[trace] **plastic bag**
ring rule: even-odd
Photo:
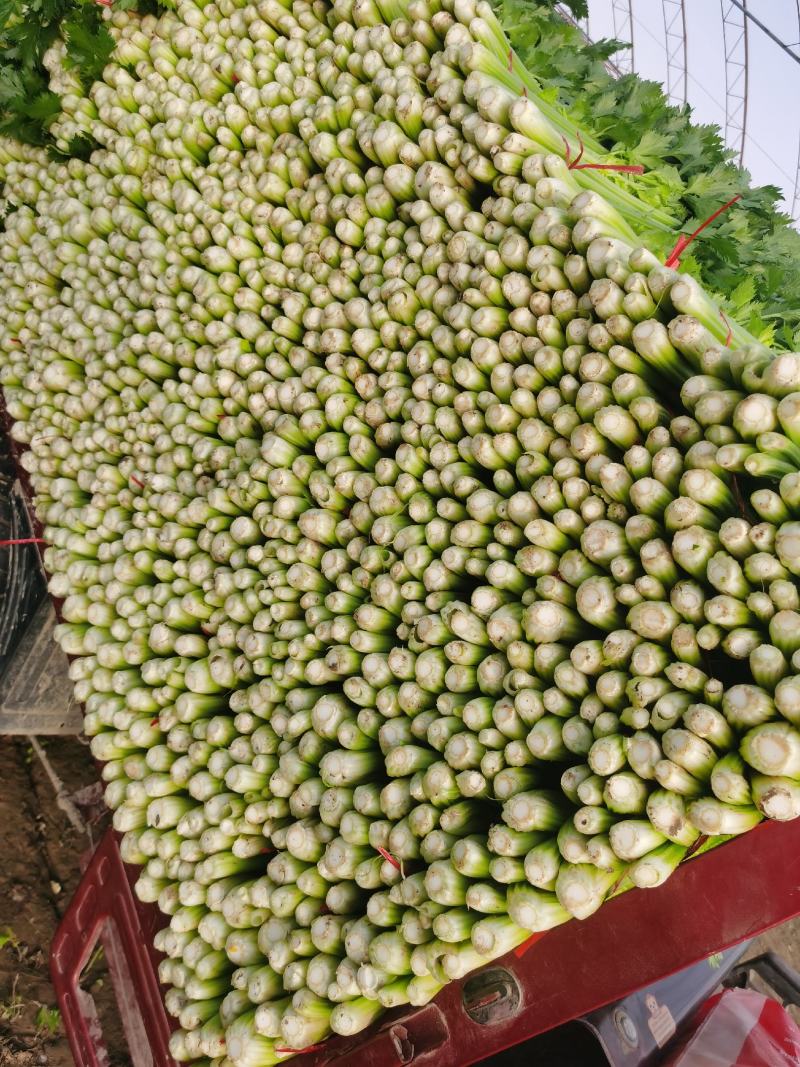
[[[679,1050],[668,1058],[664,1067],[796,1067],[800,1062],[800,1029],[785,1009],[776,1001],[751,989],[729,989],[707,1000],[694,1020],[695,1029]]]

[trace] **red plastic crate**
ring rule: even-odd
[[[153,947],[153,936],[164,921],[156,908],[141,906],[131,890],[136,871],[122,863],[118,846],[118,834],[109,829],[88,861],[79,885],[56,932],[51,948],[50,969],[61,1015],[74,1059],[77,1067],[105,1067],[109,1060],[94,999],[80,985],[82,972],[100,942],[104,949],[133,1067],[175,1067],[167,1049],[170,1030],[156,971],[158,957]]]
[[[625,996],[710,955],[800,914],[800,823],[769,823],[681,866],[661,888],[631,891],[610,901],[588,920],[570,922],[533,939],[478,971],[446,987],[433,1002],[421,1008],[395,1009],[354,1039],[335,1037],[296,1059],[298,1067],[320,1067],[331,1062],[345,1067],[395,1067],[412,1062],[447,1067],[465,1067]],[[137,1007],[151,1041],[150,1060],[139,1060],[132,1048],[133,1066],[173,1067],[166,1047],[170,1026],[159,994],[152,937],[159,924],[158,912],[137,902],[130,886],[137,872],[121,863],[115,834],[110,831],[96,851],[53,942],[52,975],[77,1067],[103,1067],[95,1042],[91,1007],[79,988],[79,976],[105,923],[111,921],[118,937],[109,962],[121,1008]]]

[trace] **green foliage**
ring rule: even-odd
[[[64,154],[66,158],[75,158],[88,161],[92,153],[97,146],[95,141],[85,134],[79,134],[70,141]]]
[[[99,77],[113,49],[113,40],[103,24],[100,6],[91,0],[0,0],[0,133],[37,145],[49,145],[48,127],[60,110],[59,98],[49,90],[48,74],[43,64],[43,55],[57,37],[61,36],[67,47],[66,64],[76,72],[84,86],[88,86]],[[117,6],[124,9],[139,5],[133,0],[117,0]],[[155,6],[148,0],[147,7]]]
[[[40,1005],[35,1020],[37,1028],[51,1036],[55,1036],[59,1032],[61,1021],[60,1011],[56,1008],[51,1008],[45,1005]]]
[[[668,211],[681,222],[680,232],[688,233],[736,194],[742,199],[713,223],[682,259],[683,268],[697,275],[708,289],[726,302],[731,314],[757,336],[786,347],[797,347],[800,340],[800,317],[796,310],[796,295],[800,289],[800,236],[779,206],[780,192],[774,186],[751,187],[749,173],[735,164],[718,127],[692,123],[691,108],[670,106],[659,84],[630,75],[615,79],[604,65],[616,49],[616,42],[587,43],[579,31],[553,13],[553,3],[534,0],[496,0],[495,7],[516,52],[541,85],[549,90],[579,128],[590,131],[616,159],[643,164],[649,172],[635,183],[635,192],[648,203]]]
[[[8,926],[4,931],[0,932],[0,949],[4,948],[6,945],[10,945],[12,949],[16,951],[20,943],[13,930]]]
[[[588,16],[588,0],[565,0],[565,5],[571,12],[574,17],[578,19]]]
[[[37,144],[45,144],[47,124],[58,111],[58,100],[49,92],[47,74],[42,65],[41,57],[57,35],[59,22],[63,16],[67,0],[0,0],[0,132]]]
[[[99,5],[94,4],[88,7],[84,6],[74,11],[62,22],[61,33],[67,46],[67,61],[69,66],[77,71],[85,85],[89,85],[100,78],[103,70],[114,48],[114,41],[101,21]]]

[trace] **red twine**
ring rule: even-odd
[[[684,862],[690,858],[708,839],[708,835],[701,834],[687,850],[682,862]]]
[[[728,332],[724,343],[726,347],[730,347],[733,335],[733,329],[728,319],[722,310],[718,312],[723,323],[727,328]]]
[[[98,5],[108,7],[110,8],[112,5],[112,0],[94,0]]]
[[[134,475],[130,475],[130,479],[134,484],[143,489],[145,488],[145,483],[138,478]]]
[[[500,989],[495,989],[470,1005],[471,1009],[486,1007],[502,998],[503,994]]]
[[[279,1053],[296,1054],[311,1053],[319,1050],[326,1046],[324,1042],[321,1043],[313,1044],[300,1049],[275,1046],[275,1052]]]
[[[513,63],[514,59],[513,54],[513,50],[509,48],[508,55],[508,69],[510,72],[513,71]]]
[[[20,538],[4,540],[0,540],[0,547],[4,547],[17,545],[38,544],[45,544],[46,540],[43,538],[32,537],[30,538]]]
[[[622,884],[627,876],[628,872],[627,868],[625,868],[616,881],[611,887],[608,893],[608,897],[613,896]]]
[[[705,220],[694,232],[688,235],[684,234],[680,235],[673,249],[665,261],[665,266],[671,268],[676,268],[680,263],[680,257],[686,249],[707,226],[739,200],[741,199],[741,195],[737,194]]]
[[[385,849],[379,846],[376,846],[376,851],[387,861],[398,870],[402,872],[402,864],[396,859]]]
[[[159,725],[160,721],[160,719],[157,715],[157,717],[153,718],[150,723],[151,726],[155,726]]]
[[[525,941],[514,950],[514,955],[520,959],[537,941],[543,937],[546,931],[542,931],[540,932],[534,933]]]
[[[640,165],[585,163],[580,162],[585,150],[581,135],[577,133],[579,152],[575,159],[571,160],[571,151],[567,138],[562,136],[562,140],[565,146],[565,159],[569,170],[578,170],[589,169],[611,171],[625,173],[644,174],[645,170],[644,166]]]

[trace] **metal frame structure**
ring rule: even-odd
[[[635,68],[632,0],[612,0],[612,10],[614,33],[614,38],[630,46],[626,49],[621,50],[614,54],[613,59],[615,66],[622,75],[632,73]]]
[[[563,19],[579,29],[586,39],[589,40],[589,22],[588,17],[577,19],[573,14],[567,4],[558,2],[555,6],[556,13]]]
[[[787,43],[749,10],[747,0],[719,0],[723,29],[726,92],[725,109],[725,141],[742,164],[744,156],[747,136],[749,79],[749,24],[755,25],[796,62],[800,63],[800,0],[795,0],[797,35],[796,42]],[[688,82],[686,0],[662,0],[662,8],[667,69],[666,88],[670,102],[680,106],[688,101]],[[619,51],[604,64],[611,75],[618,77],[635,69],[633,51],[633,17],[632,0],[612,0],[614,37],[631,44],[630,51]],[[800,224],[800,135],[799,131],[793,193],[791,199],[791,216]],[[557,13],[581,31],[588,41],[588,19],[576,20],[564,3],[555,5]]]
[[[586,40],[590,40],[588,32],[588,18],[577,19],[574,15],[566,3],[556,3],[555,10],[558,16],[580,30]]]
[[[740,11],[748,22],[752,22],[756,26],[788,55],[797,62],[800,63],[800,42],[789,45],[748,9],[746,0],[730,0],[731,4]]]
[[[588,43],[593,43],[588,31],[588,19],[577,20],[572,14],[569,8],[565,4],[557,3],[554,9],[557,15],[562,19],[579,30]],[[614,56],[606,61],[604,65],[609,74],[614,77],[618,77],[627,72],[618,65]]]
[[[668,100],[672,103],[681,106],[687,102],[687,34],[685,0],[662,0],[667,68],[667,77],[666,84]]]
[[[720,0],[721,8],[725,62],[726,102],[725,137],[726,143],[736,154],[739,164],[743,162],[747,130],[749,69],[749,42],[747,2],[738,3],[733,0]]]
[[[731,39],[735,43],[741,35],[744,45],[744,84],[739,91],[743,96],[743,113],[741,117],[742,135],[741,133],[742,154],[746,135],[747,110],[748,66],[747,32],[749,23],[753,23],[757,27],[784,52],[800,65],[800,0],[795,0],[797,38],[791,45],[785,41],[748,9],[747,0],[721,0],[725,32],[735,22],[737,28],[741,22],[741,32],[731,28]],[[800,139],[799,137],[797,159],[791,209],[791,215],[796,221],[800,221]],[[738,108],[736,96],[732,99],[726,99],[726,114],[732,108],[735,114]],[[726,84],[728,80],[729,69],[727,42],[726,37]],[[734,83],[738,80],[735,62],[730,72]]]

